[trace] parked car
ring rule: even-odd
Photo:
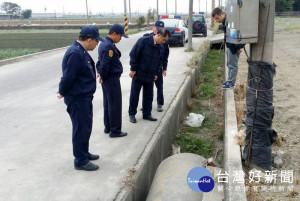
[[[193,35],[202,34],[205,38],[207,35],[207,27],[206,20],[203,13],[201,12],[198,14],[193,14],[192,18],[193,34]],[[189,25],[189,19],[187,19],[187,23],[185,24]]]
[[[168,41],[169,43],[178,44],[182,47],[184,46],[184,45],[188,40],[188,30],[187,26],[183,20],[181,20],[181,17],[168,15],[162,15],[161,17],[161,21],[163,21],[165,25],[165,29],[166,28],[171,32],[171,36]]]

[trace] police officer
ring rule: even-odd
[[[64,97],[64,101],[67,106],[67,112],[69,113],[72,123],[73,128],[72,132],[73,154],[75,158],[74,165],[76,170],[81,170],[92,171],[96,170],[100,167],[92,163],[89,161],[99,159],[99,155],[94,155],[89,152],[89,139],[92,131],[93,109],[92,101],[94,93],[96,89],[96,80],[95,63],[87,51],[93,51],[100,41],[104,41],[104,39],[100,37],[98,30],[95,26],[84,26],[81,30],[79,40],[75,41],[74,44],[69,47],[64,56],[62,64],[62,77],[59,86],[59,90],[56,95],[60,99]]]
[[[168,29],[163,28],[163,29],[158,30],[157,34],[154,35],[144,36],[138,40],[132,49],[130,53],[130,60],[131,70],[129,75],[132,79],[131,88],[130,98],[129,113],[130,122],[136,123],[135,115],[137,112],[137,108],[139,100],[139,94],[142,86],[143,88],[143,119],[154,121],[158,120],[151,115],[152,108],[153,94],[153,83],[157,78],[158,69],[161,61],[161,57],[163,49],[161,45],[167,41],[171,35]]]
[[[106,36],[106,42],[101,43],[98,49],[98,61],[96,66],[99,76],[99,81],[102,85],[103,96],[104,116],[104,124],[105,126],[104,133],[109,133],[109,137],[123,137],[127,135],[127,133],[121,131],[122,123],[122,98],[120,81],[120,77],[123,72],[123,68],[120,61],[121,53],[115,45],[117,43],[120,41],[122,36],[128,39],[128,37],[124,32],[124,28],[119,24],[115,24],[110,28],[108,36]]]
[[[162,57],[160,65],[158,71],[157,78],[155,81],[155,85],[157,89],[157,110],[158,112],[162,112],[163,110],[162,106],[164,105],[163,85],[163,76],[166,76],[167,74],[167,68],[169,53],[169,45],[167,40],[163,45],[162,43],[163,48]],[[153,33],[151,34],[157,34],[157,31],[162,28],[164,28],[164,23],[165,22],[157,20],[159,21],[156,21],[153,27]]]

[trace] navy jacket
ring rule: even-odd
[[[121,53],[114,44],[112,40],[108,37],[106,37],[106,41],[101,43],[99,46],[98,51],[98,61],[96,65],[97,71],[100,75],[102,80],[105,81],[110,78],[114,77],[118,77],[119,78],[123,72],[123,67],[120,60],[121,54]]]
[[[243,44],[235,44],[226,42],[226,17],[223,23],[222,21],[222,28],[224,32],[224,41],[226,44],[226,45],[230,50],[232,54],[236,54],[238,50],[242,49],[245,45]]]
[[[88,98],[92,97],[96,90],[96,79],[95,64],[92,58],[84,48],[79,42],[75,41],[74,44],[69,47],[64,56],[62,64],[62,76],[61,80],[59,84],[59,92],[64,98],[65,103],[68,104],[74,99],[84,98]]]
[[[132,71],[136,71],[136,78],[137,78],[142,81],[147,82],[153,82],[154,80],[154,76],[157,75],[158,69],[160,65],[161,59],[161,53],[163,50],[162,46],[154,43],[153,35],[148,35],[150,36],[144,36],[138,40],[132,49],[129,55],[130,55],[130,66],[131,66],[130,70]]]
[[[162,49],[163,51],[160,64],[163,68],[163,70],[167,70],[168,59],[169,55],[169,44],[167,40],[165,43],[160,46],[164,47]],[[153,32],[151,33],[144,34],[144,36],[148,36],[152,35],[153,37],[154,33]]]

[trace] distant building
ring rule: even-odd
[[[12,19],[12,14],[2,13],[0,13],[0,20],[8,20]]]
[[[55,13],[32,13],[31,18],[57,18],[57,14]]]

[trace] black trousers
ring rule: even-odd
[[[89,158],[90,153],[89,152],[89,141],[92,130],[93,116],[93,112],[92,97],[90,98],[78,99],[74,100],[68,105],[67,106],[67,112],[69,113],[72,123],[72,128],[73,126],[72,132],[73,154],[75,158],[74,160],[74,164],[75,166],[79,166],[86,165],[89,161],[88,156]]]
[[[122,98],[121,87],[119,78],[115,77],[117,78],[110,78],[102,84],[103,97],[104,117],[104,124],[112,133],[119,134],[121,133],[122,121]]]
[[[131,88],[129,110],[129,116],[135,116],[137,112],[137,107],[138,105],[140,92],[142,87],[143,87],[143,99],[142,103],[143,111],[143,116],[151,116],[153,97],[153,81],[151,82],[146,82],[142,81],[135,77],[132,79]]]
[[[164,105],[164,101],[163,88],[163,80],[162,69],[160,68],[158,72],[157,79],[155,82],[155,83],[157,90],[157,104],[160,105]]]

